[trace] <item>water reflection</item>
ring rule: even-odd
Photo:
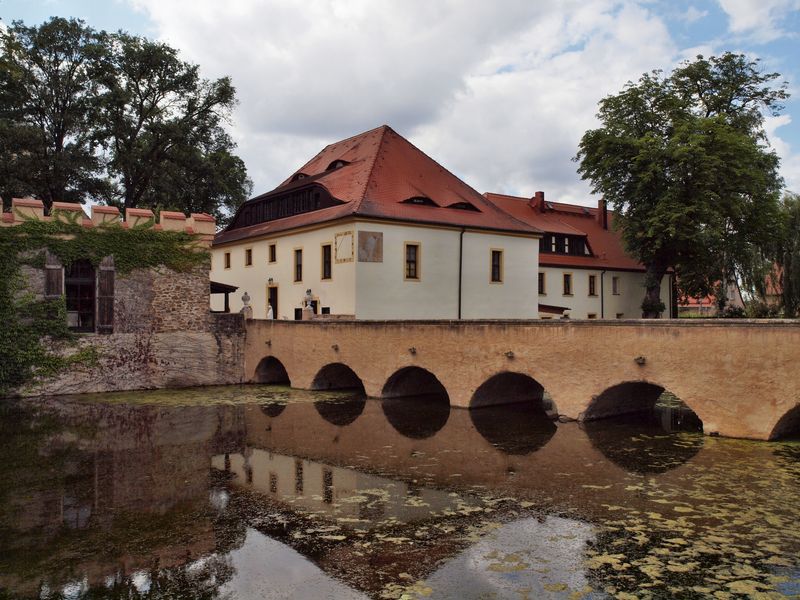
[[[321,417],[326,421],[333,425],[340,427],[344,427],[353,423],[362,413],[366,404],[366,397],[362,394],[358,393],[349,398],[333,400],[328,399],[315,401],[314,406]]]
[[[704,438],[690,434],[616,427],[612,421],[556,425],[514,406],[448,411],[445,418],[400,411],[401,420],[385,402],[332,394],[311,394],[257,387],[180,393],[172,400],[157,394],[159,404],[135,403],[63,400],[0,405],[0,573],[0,597],[42,598],[171,597],[179,598],[352,597],[557,597],[628,594],[673,597],[722,594],[791,594],[800,584],[800,481],[796,446]],[[238,404],[196,404],[203,392],[207,399],[236,397]],[[279,427],[271,427],[273,407],[280,407]]]
[[[450,415],[450,407],[448,398],[435,394],[398,398],[386,398],[381,401],[382,409],[388,421],[397,432],[406,437],[413,439],[424,439],[432,437],[445,426]]]
[[[620,416],[610,419],[584,422],[583,426],[593,446],[612,462],[629,472],[643,474],[664,473],[688,461],[698,453],[703,446],[702,424],[695,414],[686,407],[680,406],[656,405],[653,411]],[[674,435],[682,431],[685,435]]]
[[[284,411],[286,407],[286,403],[271,402],[260,405],[261,410],[268,416],[273,418],[277,417]]]
[[[505,454],[514,455],[526,455],[538,450],[548,443],[556,432],[557,426],[553,421],[547,417],[542,408],[532,403],[497,405],[469,410],[470,416],[475,429],[493,446]]]

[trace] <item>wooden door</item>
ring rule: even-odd
[[[268,285],[267,293],[268,303],[272,308],[273,314],[273,319],[278,319],[278,287],[275,285]]]

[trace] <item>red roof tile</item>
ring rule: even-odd
[[[250,202],[313,183],[324,186],[332,196],[344,204],[244,227],[226,230],[215,237],[215,244],[223,243],[352,216],[370,217],[410,222],[502,231],[534,235],[541,232],[535,227],[500,209],[390,128],[386,125],[329,145],[271,192],[254,198]],[[428,197],[437,206],[429,206],[403,203],[413,197]],[[458,203],[469,203],[476,211],[448,207]],[[345,161],[344,165],[335,169],[327,170],[335,161]],[[302,172],[307,177],[293,182],[293,178]]]
[[[545,202],[543,211],[528,198],[490,193],[486,193],[486,199],[519,220],[548,233],[585,236],[593,255],[586,256],[540,253],[539,260],[541,266],[564,266],[588,268],[645,271],[643,265],[625,253],[619,233],[613,230],[613,212],[608,210],[608,229],[604,228],[598,220],[598,208],[593,208],[549,201]]]

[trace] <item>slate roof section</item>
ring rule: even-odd
[[[585,236],[592,252],[592,256],[582,256],[546,253],[540,252],[539,257],[540,266],[584,268],[589,269],[605,269],[644,272],[645,266],[626,254],[620,235],[613,228],[614,213],[608,210],[608,229],[604,229],[598,218],[600,209],[556,202],[544,201],[544,211],[530,198],[491,193],[485,193],[486,200],[518,219],[547,233]]]
[[[292,229],[354,216],[451,227],[462,227],[534,236],[542,233],[539,229],[502,210],[386,125],[329,145],[291,175],[275,189],[247,201],[253,202],[312,184],[323,185],[331,195],[343,204],[244,227],[227,229],[216,236],[214,244],[222,244],[253,237],[261,237]],[[429,198],[436,206],[403,203],[413,197]],[[478,210],[466,210],[452,205],[466,203]],[[334,169],[328,168],[337,161],[345,161],[344,165]],[[295,180],[299,173],[303,178]]]

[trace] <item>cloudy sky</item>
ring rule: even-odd
[[[231,75],[240,100],[230,128],[258,193],[271,189],[328,143],[386,123],[479,190],[528,195],[543,189],[549,199],[594,204],[589,185],[578,178],[573,158],[582,132],[595,126],[596,102],[652,68],[670,69],[684,59],[731,50],[761,59],[764,70],[781,72],[793,95],[781,116],[768,118],[770,142],[782,158],[782,172],[788,188],[800,192],[800,0],[498,0],[491,2],[443,0],[0,0],[0,17],[6,24],[18,18],[35,25],[52,15],[80,17],[97,29],[123,30],[164,41],[180,49],[185,59],[200,64],[206,78]]]

